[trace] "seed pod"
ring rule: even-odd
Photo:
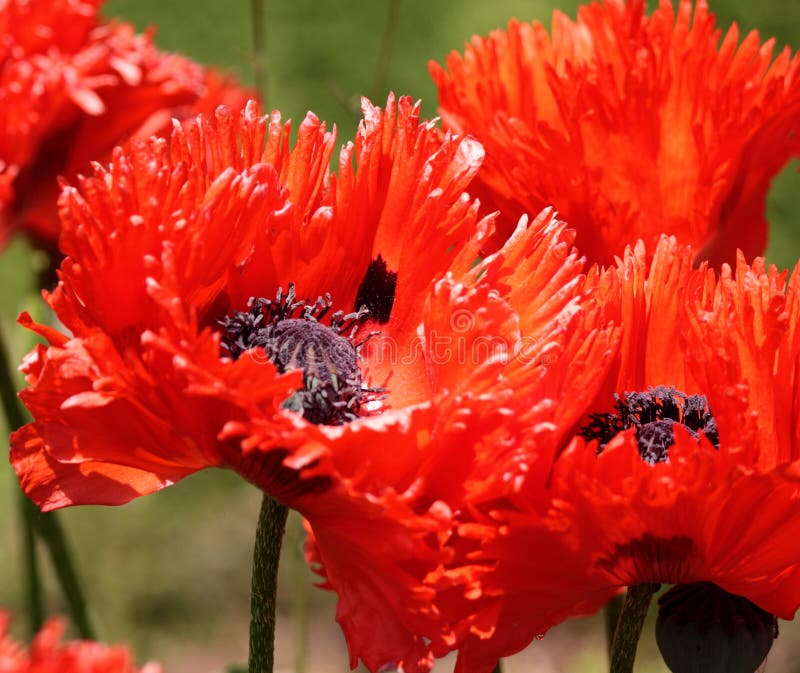
[[[778,633],[776,618],[746,599],[729,593],[709,582],[676,585],[659,599],[659,614],[656,626],[656,640],[664,661],[673,673],[754,673],[765,659]]]

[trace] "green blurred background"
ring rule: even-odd
[[[139,662],[153,657],[165,662],[167,673],[202,673],[222,670],[227,663],[246,660],[251,545],[260,500],[259,493],[233,474],[209,470],[160,493],[119,508],[76,508],[63,512],[95,618],[105,640],[133,643]],[[308,109],[339,128],[340,143],[352,138],[356,122],[354,111],[362,94],[383,102],[389,89],[422,99],[424,116],[436,115],[436,94],[427,74],[428,59],[442,60],[451,49],[460,49],[469,37],[504,25],[510,17],[548,22],[554,6],[575,17],[576,0],[402,0],[395,4],[392,53],[383,87],[376,91],[375,66],[390,4],[385,0],[304,0],[267,2],[267,43],[269,55],[268,104],[298,122]],[[225,68],[251,82],[250,9],[248,0],[224,2],[217,0],[110,0],[105,15],[133,21],[139,29],[156,25],[158,45]],[[303,669],[315,673],[349,670],[344,644],[334,620],[335,596],[310,588],[311,577],[301,559],[302,536],[298,521],[292,520],[282,568],[277,671]],[[506,663],[506,673],[607,671],[601,622],[597,618],[563,624],[529,649]],[[33,289],[34,268],[42,262],[18,240],[4,253],[0,267],[0,320],[19,359],[30,346],[30,338],[13,324],[19,310],[40,305]],[[744,30],[758,29],[763,37],[776,36],[779,45],[800,46],[800,3],[781,0],[712,0],[711,7],[723,27],[736,20]],[[795,233],[800,194],[800,178],[795,164],[777,178],[768,203],[772,227],[767,259],[781,266],[793,266],[800,255],[800,237]],[[20,613],[21,599],[18,583],[19,532],[15,517],[14,478],[9,467],[0,467],[0,536],[7,542],[0,547],[0,604]],[[800,631],[786,623],[767,663],[770,671],[800,671]],[[651,630],[645,630],[637,671],[662,671]],[[63,610],[57,591],[48,581],[47,601],[51,611]],[[451,660],[437,666],[440,671],[452,670]],[[21,634],[21,618],[14,629]]]

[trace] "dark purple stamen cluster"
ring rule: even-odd
[[[380,324],[386,324],[389,320],[394,303],[397,280],[397,273],[390,270],[384,258],[380,254],[369,265],[357,292],[356,306],[366,306],[369,310],[372,317]]]
[[[619,433],[630,428],[636,428],[636,435],[639,452],[643,460],[652,464],[667,461],[668,450],[674,443],[674,428],[676,424],[682,426],[695,438],[701,431],[717,449],[719,444],[716,422],[709,409],[705,395],[688,395],[672,387],[658,386],[645,392],[624,393],[624,400],[615,394],[615,413],[591,413],[589,424],[580,429],[581,436],[588,440],[598,440],[598,454]]]
[[[293,282],[285,295],[279,288],[275,299],[250,298],[248,312],[235,311],[218,321],[223,326],[222,347],[234,361],[253,348],[260,348],[281,373],[299,368],[304,374],[304,386],[283,405],[301,414],[312,424],[338,425],[356,419],[361,405],[383,389],[363,387],[358,362],[360,348],[373,333],[361,342],[354,342],[353,337],[370,313],[365,306],[349,314],[339,311],[331,313],[328,326],[320,322],[332,309],[331,296],[318,297],[314,304],[298,299]]]

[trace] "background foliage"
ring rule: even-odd
[[[167,673],[202,673],[222,670],[226,663],[245,660],[252,539],[260,500],[258,492],[232,474],[212,470],[122,508],[76,508],[63,513],[102,636],[111,641],[131,641],[141,662],[150,657],[164,661]],[[360,95],[368,95],[381,106],[389,89],[421,99],[424,116],[436,115],[436,93],[426,71],[429,58],[442,61],[449,50],[460,49],[469,36],[505,25],[510,17],[548,22],[554,6],[575,17],[576,0],[399,0],[392,30],[393,50],[383,86],[375,83],[375,65],[389,7],[388,0],[301,0],[273,2],[266,7],[269,62],[268,106],[299,122],[309,108],[339,129],[340,143],[353,137]],[[142,30],[156,25],[158,45],[225,68],[250,82],[251,37],[249,1],[206,0],[108,0],[105,15],[132,21]],[[334,596],[309,588],[311,577],[301,559],[301,533],[295,520],[286,543],[278,640],[278,670],[290,671],[304,666],[293,658],[307,648],[306,671],[323,673],[348,670],[343,641],[334,622]],[[507,664],[506,671],[603,671],[606,667],[601,621],[583,620],[563,625]],[[20,309],[40,305],[32,290],[34,270],[41,261],[19,240],[4,254],[0,263],[0,318],[19,359],[30,346],[30,339],[13,321]],[[775,36],[779,45],[800,46],[800,4],[778,0],[710,0],[722,27],[736,20],[744,32],[757,28],[763,37]],[[769,211],[772,227],[767,258],[782,267],[793,266],[800,257],[800,182],[796,164],[782,173],[770,194]],[[19,612],[18,533],[14,516],[14,478],[9,467],[0,468],[0,552],[0,604]],[[800,671],[800,643],[800,630],[785,625],[767,665],[775,671]],[[651,630],[645,630],[638,670],[647,673],[665,671],[656,654]],[[49,586],[48,605],[54,611],[60,609],[57,593]]]

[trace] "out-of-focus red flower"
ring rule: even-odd
[[[508,493],[532,442],[549,461],[595,395],[617,334],[613,329],[599,329],[582,285],[582,262],[571,248],[573,236],[549,211],[519,228],[499,252],[475,265],[492,228],[491,219],[478,219],[478,204],[463,192],[480,166],[484,151],[473,139],[441,134],[407,98],[389,99],[385,112],[366,102],[355,144],[342,149],[337,176],[328,172],[335,137],[311,114],[300,124],[297,143],[289,150],[289,129],[277,116],[261,120],[250,105],[240,118],[224,108],[184,129],[177,124],[169,141],[151,140],[115,152],[111,165],[62,193],[61,283],[46,299],[72,337],[21,318],[50,342],[30,353],[23,366],[30,387],[20,394],[36,420],[13,435],[12,461],[26,493],[45,510],[81,503],[121,504],[210,466],[229,467],[306,517],[313,535],[309,556],[340,598],[338,615],[355,661],[360,656],[372,671],[394,663],[407,671],[425,671],[453,637],[432,599],[451,579],[442,575],[453,513],[468,492]],[[492,469],[468,471],[478,455]]]
[[[17,226],[46,248],[56,250],[59,228],[56,205],[59,189],[56,176],[62,175],[73,181],[79,172],[89,172],[91,160],[106,160],[114,146],[128,138],[169,132],[171,117],[185,118],[223,103],[241,107],[247,93],[230,80],[176,54],[161,53],[152,45],[152,32],[137,35],[130,24],[107,22],[97,15],[100,0],[4,0],[0,5],[0,237],[5,238]]]
[[[663,232],[695,247],[698,260],[733,263],[737,247],[750,257],[763,253],[767,241],[766,196],[772,178],[800,148],[800,58],[785,49],[773,60],[774,39],[762,43],[754,30],[739,44],[740,33],[735,23],[723,37],[704,1],[681,0],[676,11],[671,0],[662,0],[651,16],[646,16],[644,0],[605,0],[580,7],[576,23],[555,11],[550,35],[540,23],[525,24],[512,20],[505,31],[493,31],[488,38],[474,37],[463,54],[449,54],[445,69],[432,62],[430,70],[439,90],[440,113],[446,128],[476,136],[488,153],[474,190],[488,208],[502,211],[498,232],[508,232],[522,213],[535,213],[552,204],[578,233],[577,246],[590,260],[610,264],[629,245],[642,238],[651,252]]]
[[[546,490],[534,479],[525,481],[512,499],[472,507],[473,528],[463,525],[460,532],[479,546],[466,565],[482,560],[487,566],[474,597],[486,621],[481,632],[464,625],[459,671],[489,672],[497,658],[517,651],[566,616],[594,612],[614,591],[641,583],[689,584],[708,581],[780,618],[791,619],[800,604],[800,512],[796,504],[800,478],[800,267],[789,277],[759,260],[748,266],[740,255],[734,270],[724,264],[719,275],[705,266],[693,270],[693,250],[664,237],[657,248],[649,271],[643,244],[628,250],[617,268],[588,278],[605,302],[606,318],[623,326],[622,344],[605,390],[599,394],[579,434],[549,470]]]
[[[91,641],[75,641],[64,644],[60,644],[65,628],[61,619],[50,619],[34,639],[27,652],[7,634],[10,618],[7,613],[0,611],[0,673],[161,673],[162,667],[152,662],[141,668],[134,667],[129,649],[123,646],[109,646]]]

